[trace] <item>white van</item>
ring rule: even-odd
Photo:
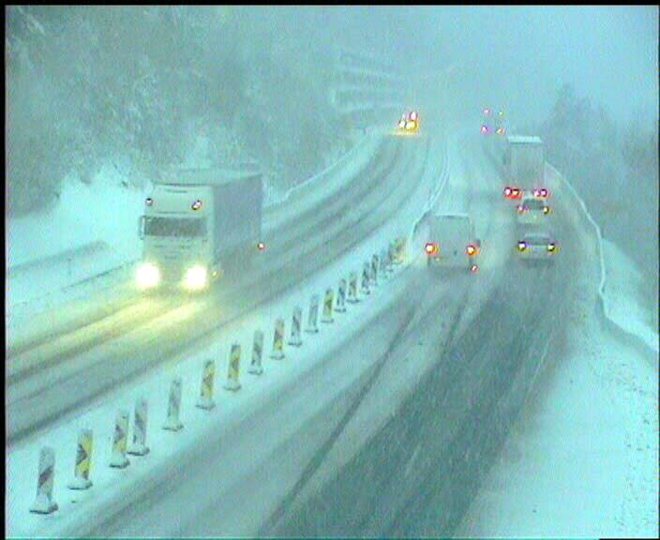
[[[478,261],[481,244],[480,240],[476,237],[474,223],[468,214],[430,214],[429,219],[429,237],[424,248],[427,255],[427,266],[454,267],[463,268],[475,273],[478,269]]]

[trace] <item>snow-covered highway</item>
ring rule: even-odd
[[[522,267],[514,256],[515,231],[511,205],[501,199],[501,175],[474,135],[437,133],[422,140],[403,140],[423,166],[413,173],[412,159],[394,170],[391,181],[405,194],[362,213],[359,226],[367,226],[362,242],[341,243],[341,227],[306,273],[294,274],[295,280],[270,278],[272,293],[261,298],[246,286],[240,293],[254,300],[247,305],[223,296],[222,308],[237,315],[214,321],[219,330],[174,353],[165,351],[148,369],[126,377],[125,382],[43,427],[9,448],[8,474],[14,478],[9,493],[11,534],[49,536],[356,535],[400,536],[451,533],[459,524],[540,373],[564,355],[573,299],[585,297],[585,287],[595,287],[584,254],[597,259],[577,207],[558,182],[551,185],[562,253],[555,267]],[[344,314],[335,313],[335,323],[321,326],[320,335],[304,335],[301,349],[287,348],[285,361],[264,360],[266,373],[261,377],[242,375],[243,388],[234,396],[218,389],[217,408],[209,413],[194,408],[204,358],[219,358],[218,380],[223,380],[230,341],[249,345],[253,329],[260,327],[266,335],[265,352],[269,352],[272,321],[281,315],[287,321],[295,304],[306,308],[310,296],[332,286],[396,237],[410,234],[407,263]],[[471,212],[482,240],[483,256],[479,274],[450,275],[429,271],[424,262],[425,225],[418,220],[430,199],[437,201],[433,210]],[[130,407],[137,396],[150,397],[149,456],[135,458],[124,472],[108,468],[115,410]],[[55,497],[61,508],[52,516],[27,515],[26,506],[33,497],[38,448],[48,440],[57,450]],[[68,492],[63,484],[71,473],[77,430],[91,426],[96,434],[93,473],[94,487],[86,492]],[[183,432],[172,434],[161,430],[169,381],[177,374],[184,379]],[[186,313],[194,322],[204,310]]]

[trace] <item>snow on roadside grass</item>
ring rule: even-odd
[[[641,311],[648,303],[641,295],[653,294],[653,289],[650,284],[643,283],[643,278],[635,263],[613,243],[604,239],[603,246],[607,275],[605,291],[606,303],[606,313],[611,320],[628,332],[638,335],[658,355],[658,330],[651,327],[652,315]]]
[[[611,537],[658,536],[658,365],[651,366],[636,352],[603,331],[595,318],[584,318],[584,322],[573,329],[569,354],[548,377],[545,387],[523,415],[508,438],[499,461],[490,472],[457,534],[461,536],[607,536]],[[636,299],[630,296],[636,289],[626,284],[632,267],[609,248],[606,292],[609,306],[625,306],[624,311],[615,311],[614,320],[630,331],[649,331],[644,325]],[[582,315],[594,312],[588,306],[581,306]]]
[[[138,190],[126,188],[120,184],[126,178],[108,164],[102,168],[90,186],[71,179],[65,180],[59,202],[55,207],[45,212],[7,221],[8,230],[7,235],[7,262],[9,267],[27,263],[96,241],[104,241],[112,248],[126,252],[128,256],[138,253],[135,240],[138,217],[142,209],[143,193]]]
[[[47,536],[67,530],[80,520],[102,519],[103,504],[119,504],[121,491],[129,488],[136,480],[150,478],[179,453],[191,451],[209,429],[227,429],[240,421],[322,360],[328,351],[361,330],[361,326],[396,299],[397,278],[389,279],[379,286],[369,298],[335,317],[337,323],[330,325],[319,322],[322,331],[316,336],[303,335],[303,346],[300,350],[285,346],[286,359],[281,362],[270,360],[274,318],[282,316],[285,321],[285,341],[289,339],[292,309],[296,304],[302,306],[305,323],[311,293],[322,295],[328,285],[335,288],[340,277],[347,277],[348,271],[360,271],[363,262],[387,246],[387,242],[400,233],[401,227],[397,220],[390,220],[353,250],[282,296],[245,317],[228,325],[215,335],[197,344],[195,350],[180,356],[81,411],[73,418],[64,419],[11,448],[7,461],[7,527],[12,536]],[[152,450],[147,458],[133,458],[127,471],[119,471],[108,468],[115,413],[121,407],[126,408],[132,417],[134,400],[142,395],[149,399],[148,443]],[[260,328],[264,333],[264,364],[266,373],[261,377],[241,376],[243,387],[238,394],[232,395],[220,388],[226,379],[229,348],[232,342],[241,343],[243,351],[241,372],[245,373],[251,350],[253,330]],[[55,498],[61,508],[47,517],[30,514],[27,509],[35,497],[39,447],[50,444],[56,450],[55,481]],[[94,486],[89,492],[75,493],[66,489],[65,484],[72,478],[78,429],[92,427],[95,435],[91,476]],[[170,380],[178,375],[183,378],[182,418],[185,426],[183,433],[175,435],[162,430]],[[208,358],[216,358],[216,409],[209,415],[193,407],[198,398],[202,362]],[[345,364],[335,380],[325,380],[329,393],[338,392],[371,366],[370,356],[366,355]],[[406,217],[402,221],[408,224],[417,217],[425,196],[439,179],[435,174],[427,174],[412,199],[399,211]],[[180,309],[181,317],[194,316],[195,301]]]

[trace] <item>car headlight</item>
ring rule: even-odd
[[[138,286],[142,289],[149,289],[158,286],[161,281],[161,273],[159,268],[154,263],[143,263],[137,270],[136,278]]]
[[[517,249],[522,252],[523,250],[524,252],[527,247],[527,245],[525,241],[519,241],[517,245]]]
[[[187,270],[184,280],[184,285],[186,289],[193,290],[199,290],[205,288],[208,284],[208,272],[206,267],[201,265],[197,265]]]

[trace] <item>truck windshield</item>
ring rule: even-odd
[[[206,235],[206,220],[202,218],[178,218],[156,217],[147,217],[145,223],[145,235],[151,236],[172,237],[197,237]]]

